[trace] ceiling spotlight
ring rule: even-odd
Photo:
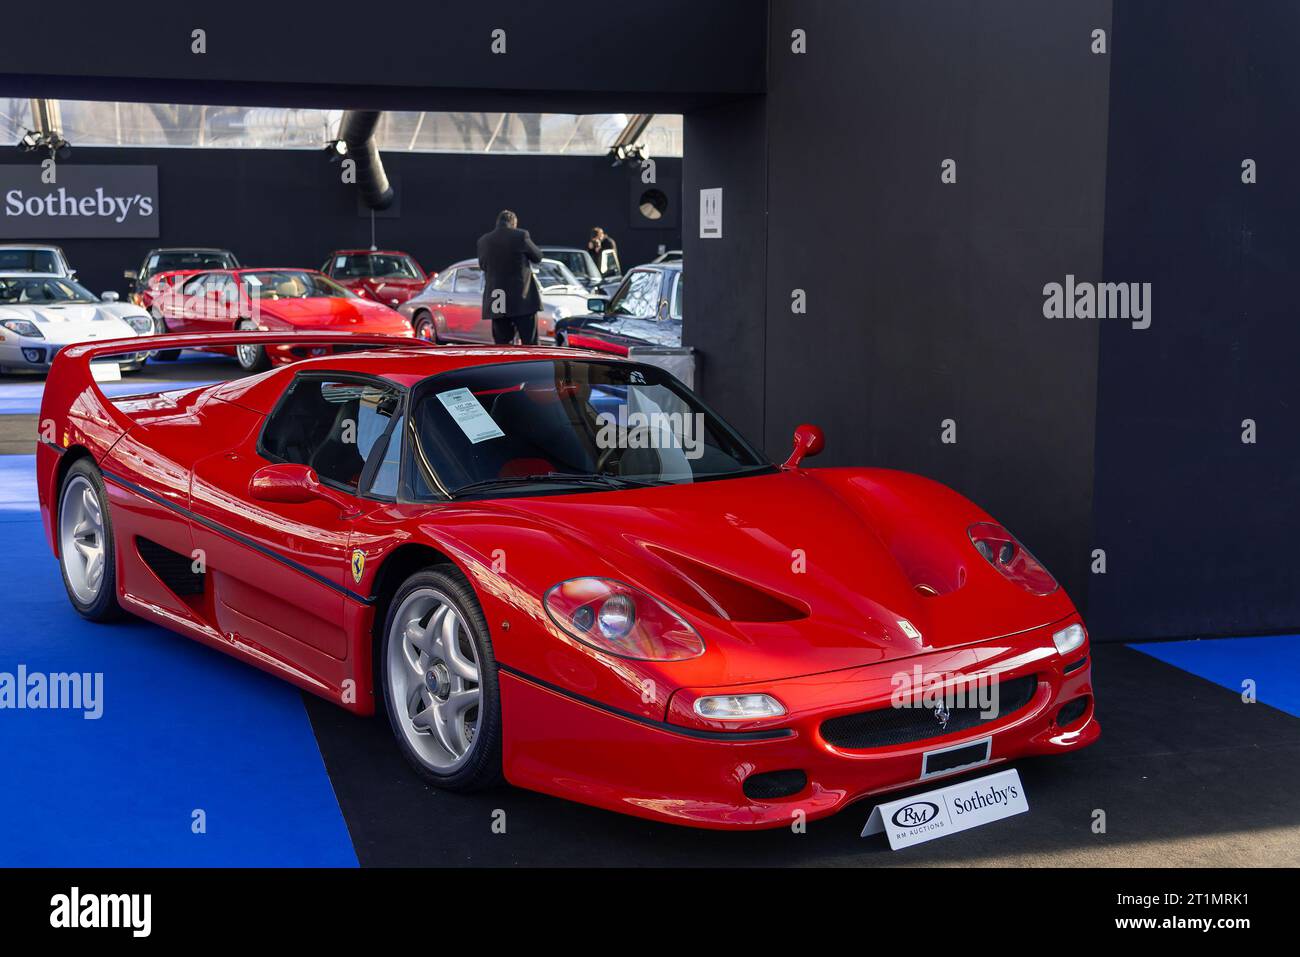
[[[18,144],[18,148],[28,152],[39,150],[47,151],[51,157],[64,159],[71,155],[71,144],[57,133],[46,133],[39,131],[27,130],[21,138]]]
[[[616,166],[625,163],[634,162],[640,164],[645,162],[645,151],[643,146],[635,144],[621,144],[612,148],[608,154],[613,161],[612,165]]]

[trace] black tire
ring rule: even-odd
[[[175,361],[179,359],[181,350],[159,350],[152,353],[152,357],[161,361]],[[168,334],[168,330],[165,319],[160,316],[155,316],[155,335],[162,335]]]
[[[60,485],[55,527],[60,541],[60,564],[61,576],[70,602],[81,617],[96,622],[118,621],[126,615],[117,600],[115,541],[108,499],[101,474],[91,458],[84,457],[71,464]],[[88,602],[78,597],[70,583],[63,555],[61,530],[64,508],[64,492],[77,476],[86,479],[94,490],[100,504],[103,524],[104,552],[104,569],[96,597]]]
[[[415,573],[407,578],[392,597],[385,618],[376,669],[375,684],[399,749],[418,774],[439,788],[455,791],[474,791],[503,784],[501,712],[497,669],[488,626],[474,592],[458,569],[452,564],[440,564]],[[401,724],[387,666],[393,621],[406,598],[420,588],[432,588],[446,596],[468,630],[477,658],[481,696],[476,734],[464,764],[451,772],[442,772],[430,766],[419,757],[407,741]]]
[[[236,359],[241,368],[247,373],[257,373],[265,371],[271,368],[272,363],[264,347],[259,345],[251,347],[236,347]],[[241,322],[237,328],[240,331],[255,331],[251,322]]]
[[[415,313],[412,320],[412,325],[415,336],[426,341],[434,343],[438,341],[436,328],[431,315],[428,311],[421,310]]]

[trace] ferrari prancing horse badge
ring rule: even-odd
[[[358,583],[361,581],[364,569],[365,561],[365,553],[360,549],[354,549],[351,558],[351,568],[354,581]]]

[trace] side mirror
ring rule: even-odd
[[[137,280],[138,276],[137,271],[129,269],[124,271],[124,278],[133,282]]]
[[[342,494],[320,483],[317,473],[308,466],[295,463],[281,463],[265,466],[254,473],[250,480],[248,494],[252,500],[285,504],[302,504],[316,500],[326,501],[336,506],[346,515],[356,515],[360,510]]]
[[[119,301],[120,297],[116,291],[106,291],[101,294],[101,301],[108,303],[114,303]]]
[[[822,431],[819,427],[809,424],[802,424],[796,428],[794,435],[794,446],[791,454],[782,467],[786,469],[792,469],[797,468],[805,457],[814,457],[824,449],[824,436]]]
[[[607,300],[602,297],[592,297],[587,299],[587,307],[589,312],[595,314],[603,314],[606,310]]]

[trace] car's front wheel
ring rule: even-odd
[[[174,350],[159,350],[151,353],[151,356],[161,361],[175,361],[179,358],[181,350],[172,349]],[[169,331],[164,318],[160,315],[153,315],[153,335],[166,335]]]
[[[58,518],[60,564],[67,594],[77,612],[91,621],[109,621],[123,616],[116,593],[115,545],[106,492],[101,475],[91,459],[83,458],[73,463],[66,475],[60,492]]]
[[[472,589],[453,565],[439,565],[411,575],[393,597],[386,617],[379,672],[383,701],[399,747],[418,772],[437,786],[453,790],[471,790],[494,785],[502,780],[500,706],[496,665],[487,624]]]

